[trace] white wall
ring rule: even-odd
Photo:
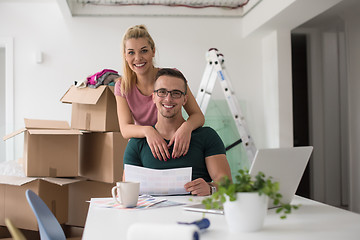
[[[247,115],[251,131],[254,136],[255,142],[258,148],[273,147],[285,147],[293,145],[292,93],[291,54],[291,30],[338,3],[342,0],[319,0],[315,3],[310,0],[283,0],[279,1],[263,1],[242,20],[243,37],[242,44],[252,42],[254,45],[248,48],[245,57],[257,59],[258,62],[248,62],[247,64],[252,71],[245,77],[252,80],[252,94],[245,97],[251,109],[252,113]]]
[[[5,48],[0,46],[0,111],[1,113],[5,113]],[[0,133],[1,135],[5,135],[5,114],[1,114],[0,117]],[[5,143],[2,141],[0,141],[0,163],[5,160]]]
[[[355,9],[352,9],[344,14],[344,17],[346,21],[345,26],[346,30],[347,48],[348,78],[349,104],[349,128],[350,138],[349,140],[350,144],[349,148],[350,152],[350,164],[349,168],[350,174],[350,209],[353,211],[360,212],[360,147],[359,149],[360,143],[360,98],[359,94],[360,90],[360,70],[359,66],[360,58],[360,30],[358,24],[360,20],[359,12],[359,8]]]
[[[13,91],[14,93],[13,84],[13,39],[10,37],[0,37],[0,46],[4,51],[4,58],[2,64],[2,70],[1,70],[3,77],[1,86],[3,89],[3,95],[2,93],[4,108],[2,112],[1,110],[2,115],[1,115],[4,121],[1,126],[3,130],[1,134],[2,136],[9,132],[12,132],[14,128],[14,106]],[[7,141],[1,143],[5,147],[3,153],[6,159],[14,159],[14,139],[10,139]]]
[[[314,173],[313,186],[313,196],[316,200],[336,205],[349,203],[349,209],[356,212],[360,212],[360,186],[359,133],[359,106],[360,100],[358,96],[360,71],[358,65],[360,58],[360,30],[358,26],[360,6],[358,1],[345,0],[334,9],[304,25],[301,31],[309,35],[309,47],[312,48],[310,59],[311,65],[310,69],[312,104],[313,120],[312,124],[314,152],[312,164]],[[345,40],[346,49],[337,49],[336,45]],[[339,82],[332,84],[334,76],[339,78]],[[337,104],[341,104],[341,113],[337,108]],[[344,70],[343,63],[347,67]],[[341,133],[338,132],[341,128]]]
[[[157,45],[157,62],[159,66],[176,67],[184,72],[189,81],[191,89],[196,93],[205,65],[205,52],[212,47],[217,47],[225,56],[228,63],[229,74],[233,76],[241,75],[242,66],[246,67],[240,55],[244,47],[240,44],[241,36],[240,20],[232,18],[186,18],[164,17],[155,18],[147,17],[129,17],[109,18],[105,17],[93,18],[82,17],[76,18],[64,17],[55,1],[2,1],[0,5],[0,32],[2,36],[14,38],[14,67],[15,129],[23,127],[23,118],[70,120],[71,105],[62,104],[59,100],[74,80],[83,80],[89,75],[105,68],[111,68],[121,72],[121,61],[120,46],[122,35],[129,26],[142,23],[146,24]],[[22,137],[16,137],[16,159],[22,156]],[[35,56],[40,50],[45,58],[42,64],[36,64]],[[236,84],[246,85],[247,79],[240,79]],[[249,90],[242,87],[242,91]]]
[[[73,81],[85,79],[88,75],[105,68],[111,68],[121,72],[121,63],[120,44],[123,33],[131,25],[145,23],[157,44],[157,62],[159,66],[176,67],[183,71],[188,79],[192,91],[196,93],[206,64],[205,53],[210,47],[216,47],[224,54],[227,70],[238,98],[244,107],[243,111],[249,126],[251,134],[258,148],[292,145],[291,93],[289,96],[289,87],[291,82],[290,61],[290,28],[285,20],[286,26],[279,26],[280,31],[273,27],[279,18],[278,13],[294,5],[290,0],[280,1],[272,4],[273,15],[266,14],[266,21],[261,17],[268,8],[269,1],[260,2],[266,5],[250,12],[247,17],[254,20],[258,19],[260,24],[249,25],[246,31],[247,36],[244,40],[241,25],[242,18],[200,18],[164,17],[69,17],[61,11],[56,1],[2,1],[0,9],[0,25],[1,35],[14,38],[14,90],[15,129],[22,127],[24,118],[55,119],[70,121],[70,105],[62,104],[59,100]],[[263,72],[264,56],[266,56],[262,44],[268,33],[277,30],[275,43],[267,47],[276,49],[274,59],[275,67],[271,70],[278,84],[276,92],[268,92],[263,87],[268,78]],[[18,137],[16,141],[16,159],[22,155],[22,139]],[[280,97],[270,109],[264,103],[269,94],[275,99]],[[35,55],[42,51],[45,61],[41,64],[35,63]],[[291,24],[300,24],[312,15],[307,15]],[[273,137],[273,122],[278,122],[278,130]],[[317,7],[318,13],[322,9]]]

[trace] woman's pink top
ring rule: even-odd
[[[127,95],[122,95],[120,85],[121,81],[117,81],[115,85],[115,96],[120,96],[125,98],[127,102],[133,117],[134,121],[136,125],[148,126],[152,126],[156,124],[157,120],[157,110],[156,106],[152,100],[152,96],[146,96],[142,94],[136,86],[132,88]]]

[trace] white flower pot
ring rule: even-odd
[[[242,193],[237,193],[237,199],[234,201],[229,201],[229,197],[224,204],[224,212],[227,223],[231,232],[251,232],[260,230],[263,226],[265,217],[267,213],[268,197],[267,195],[263,194],[261,196],[256,192],[246,192]]]

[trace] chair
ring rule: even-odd
[[[39,227],[40,236],[41,240],[65,240],[66,238],[63,230],[60,225],[58,221],[51,211],[39,196],[32,191],[28,189],[26,192],[26,197],[37,219]]]
[[[5,223],[13,239],[14,240],[26,240],[26,239],[22,232],[12,223],[10,219],[6,218],[5,221]]]

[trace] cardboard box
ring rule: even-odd
[[[0,225],[5,226],[5,218],[8,218],[12,221],[14,225],[21,229],[38,230],[38,226],[36,218],[26,198],[25,193],[27,189],[29,189],[36,193],[44,201],[54,214],[60,224],[66,223],[68,219],[68,185],[82,180],[76,179],[50,178],[33,178],[9,176],[0,176]]]
[[[115,184],[106,183],[94,181],[82,181],[69,185],[69,203],[68,220],[66,224],[72,226],[80,227],[84,227],[85,225],[87,215],[89,206],[89,202],[91,198],[98,198],[111,197],[111,189]]]
[[[120,132],[106,132],[102,133],[98,132],[91,132],[85,133],[80,137],[80,175],[91,180],[109,183],[113,183],[122,180],[123,168],[123,156],[128,140],[123,138]]]
[[[83,235],[84,227],[80,227],[65,225],[62,226],[65,234],[68,240],[77,240],[75,239],[81,240]]]
[[[102,132],[107,131],[117,132],[120,130],[118,120],[116,102],[114,94],[114,87],[112,86],[102,85],[97,88],[78,88],[72,85],[61,99],[62,103],[71,103],[72,105],[71,128],[92,131],[98,131]]]
[[[25,127],[11,134],[4,137],[5,140],[24,132],[24,154],[23,158],[25,175],[38,177],[42,176],[61,177],[73,177],[78,176],[79,162],[79,137],[82,133],[78,130],[70,129],[70,127],[66,121],[41,120],[25,119]]]
[[[25,239],[32,240],[41,240],[40,237],[39,231],[28,230],[24,229],[20,229],[18,230],[24,235]],[[10,233],[7,228],[8,227],[2,226],[0,226],[0,239],[3,240],[13,240],[16,238],[12,238],[12,237]]]
[[[8,231],[7,227],[3,226],[0,226],[0,239],[3,240],[10,240],[12,239],[11,236],[10,232]]]
[[[39,232],[37,231],[28,230],[24,229],[19,229],[23,235],[24,235],[25,239],[32,240],[41,240],[40,237]],[[11,235],[6,226],[0,226],[0,239],[3,240],[14,240]]]

